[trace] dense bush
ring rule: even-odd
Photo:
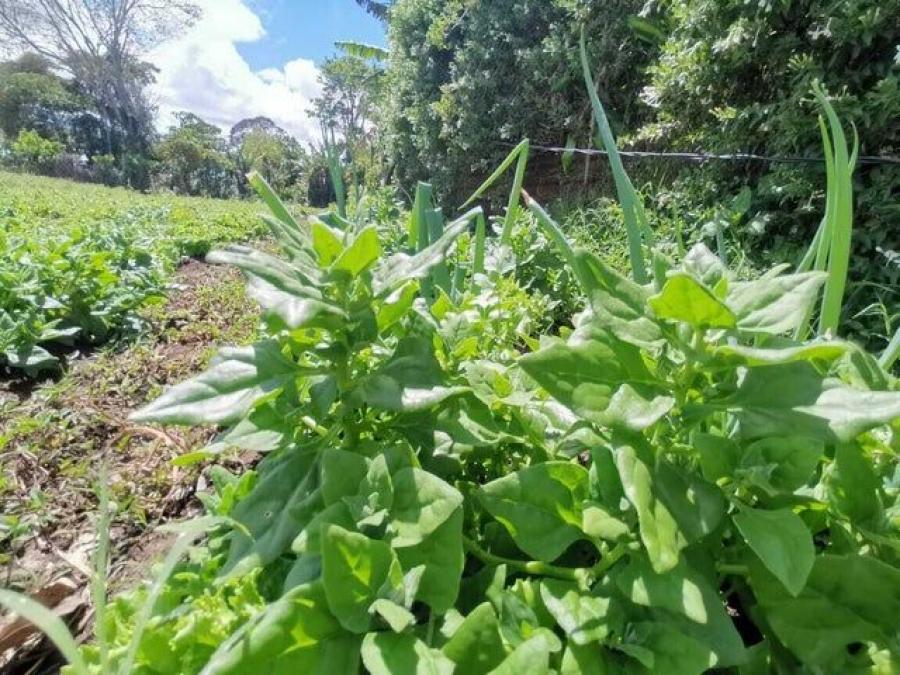
[[[627,20],[641,9],[642,2],[633,0],[593,3],[582,0],[500,0],[488,2],[401,0],[391,8],[387,107],[383,112],[382,127],[400,184],[414,184],[415,179],[432,179],[441,193],[458,197],[474,186],[473,173],[480,176],[510,151],[501,142],[517,142],[526,136],[536,143],[564,144],[569,137],[583,145],[590,139],[590,115],[578,64],[576,47],[579,28],[585,22],[596,39],[592,42],[602,96],[621,124],[630,127],[637,123],[642,70],[654,48],[640,41]]]
[[[900,41],[900,3],[896,0],[855,0],[839,3],[817,0],[748,3],[741,0],[670,0],[662,3],[665,35],[658,60],[651,66],[643,98],[654,109],[654,119],[637,131],[633,138],[664,148],[756,152],[779,156],[816,156],[820,154],[819,130],[810,123],[810,84],[822,80],[841,118],[857,127],[862,155],[896,155],[900,147],[900,75],[897,46]],[[710,204],[720,202],[722,185],[754,184],[754,211],[763,213],[752,225],[732,234],[749,246],[783,258],[809,239],[823,213],[824,165],[773,164],[723,164],[698,172],[693,167],[683,171],[679,189]],[[851,280],[866,283],[853,289],[856,296],[848,305],[848,318],[880,297],[886,305],[884,311],[896,321],[900,313],[900,263],[896,254],[900,246],[898,191],[900,173],[896,166],[860,166],[856,169],[856,232]],[[882,318],[868,326],[884,336]],[[704,183],[716,185],[715,191],[704,188]]]

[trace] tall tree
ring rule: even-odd
[[[154,70],[141,58],[151,49],[179,32],[199,15],[198,7],[189,0],[0,0],[0,37],[10,48],[37,53],[47,59],[55,69],[70,76],[94,103],[110,129],[109,150],[121,150],[120,154],[146,154],[153,126],[153,110],[145,94],[145,86],[153,81]],[[114,143],[121,144],[121,148],[113,147]]]
[[[383,21],[387,21],[390,7],[394,0],[383,1],[371,0],[356,0],[357,4],[364,8],[370,14]]]

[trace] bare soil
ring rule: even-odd
[[[155,531],[159,524],[193,515],[200,510],[196,494],[203,486],[203,464],[179,468],[170,461],[181,454],[202,448],[216,434],[214,429],[163,429],[129,423],[128,415],[169,387],[202,370],[218,345],[250,342],[258,320],[258,308],[243,294],[243,283],[238,272],[192,260],[181,266],[174,277],[174,288],[165,302],[144,311],[149,329],[141,340],[74,361],[61,379],[38,384],[15,381],[0,382],[0,586],[32,594],[82,632],[90,624],[88,583],[96,541],[101,467],[106,471],[108,492],[116,510],[111,529],[110,591],[134,585],[166,551],[170,538]],[[46,672],[48,652],[28,626],[11,626],[0,617],[0,672]]]

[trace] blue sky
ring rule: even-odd
[[[383,24],[362,10],[354,0],[254,0],[251,6],[257,10],[267,34],[265,38],[257,42],[240,45],[238,50],[255,70],[277,67],[290,60],[302,57],[319,62],[334,53],[334,42],[342,40],[354,41],[386,46],[386,38]]]
[[[157,48],[147,58],[159,69],[152,93],[159,110],[158,127],[163,130],[172,122],[174,112],[189,111],[227,130],[245,117],[267,116],[304,143],[315,143],[318,137],[316,124],[307,113],[311,102],[320,92],[318,63],[335,53],[334,41],[347,40],[386,46],[386,39],[382,24],[367,14],[352,0],[196,0],[203,11],[202,18],[181,36]]]

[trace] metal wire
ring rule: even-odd
[[[818,157],[787,156],[783,157],[743,153],[720,154],[700,152],[669,152],[620,150],[619,155],[626,157],[644,158],[642,157],[682,159],[686,161],[701,162],[712,160],[721,161],[761,161],[773,163],[818,164],[824,163],[824,158]],[[531,145],[529,149],[545,152],[563,154],[568,153],[586,155],[608,155],[605,150],[579,148],[571,148],[556,146]],[[900,166],[900,157],[884,156],[859,156],[858,165],[875,165]],[[507,147],[516,147],[513,143],[499,142],[498,144]]]

